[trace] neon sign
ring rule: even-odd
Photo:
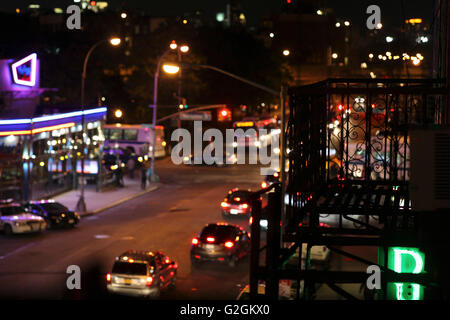
[[[13,78],[13,82],[16,84],[28,86],[33,87],[36,83],[36,75],[37,55],[38,54],[34,53],[12,64],[11,66]]]
[[[425,254],[416,248],[394,247],[388,248],[388,268],[398,273],[408,273],[417,274],[424,273],[425,259]],[[387,293],[388,295],[387,299],[402,300],[422,300],[424,295],[424,286],[416,283],[388,283]]]

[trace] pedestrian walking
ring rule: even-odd
[[[141,189],[144,190],[146,189],[146,185],[147,179],[146,171],[147,171],[145,166],[143,165],[141,169]]]
[[[134,174],[136,162],[135,161],[133,158],[133,157],[130,156],[130,158],[127,163],[128,171],[129,171],[129,175],[130,179],[134,179]]]

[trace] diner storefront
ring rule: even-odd
[[[57,110],[39,112],[40,97],[43,92],[56,89],[39,88],[39,61],[37,54],[33,53],[17,59],[8,59],[0,60],[0,199],[12,198],[18,200],[24,200],[45,198],[70,189],[78,187],[81,170],[82,138],[84,138],[85,152],[84,170],[88,183],[95,183],[100,187],[102,183],[102,174],[101,157],[104,138],[102,130],[102,124],[106,118],[107,107],[86,107],[83,112],[80,107],[64,107]],[[83,116],[85,124],[84,136],[82,128],[82,120]]]
[[[85,155],[84,172],[87,178],[87,183],[100,184],[102,171],[101,159],[104,137],[102,129],[102,124],[106,117],[107,107],[101,107],[72,112],[53,115],[49,115],[28,119],[14,119],[0,120],[0,180],[2,197],[13,196],[19,200],[38,199],[51,196],[78,187],[78,178],[81,172],[81,161],[83,132],[81,123],[83,115],[85,119]]]

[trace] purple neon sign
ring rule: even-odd
[[[34,53],[12,64],[11,66],[13,78],[13,82],[17,84],[22,85],[33,87],[36,83],[36,73],[37,59],[37,55],[38,54]]]

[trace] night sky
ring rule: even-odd
[[[339,17],[343,19],[349,19],[353,24],[360,25],[364,24],[367,17],[366,13],[366,8],[372,4],[376,4],[380,6],[382,10],[382,21],[385,25],[390,24],[399,26],[403,20],[403,14],[406,18],[413,17],[419,17],[424,18],[426,22],[431,23],[433,18],[433,5],[436,0],[318,0],[317,2],[322,3],[327,7],[332,7]],[[113,8],[119,8],[123,3],[127,8],[134,9],[142,9],[147,13],[156,16],[174,16],[189,12],[193,12],[197,10],[201,10],[205,13],[214,17],[217,12],[224,11],[227,0],[172,0],[168,1],[156,0],[111,0],[107,2]],[[282,4],[282,0],[241,0],[244,11],[247,15],[250,26],[258,24],[260,18],[272,12],[279,12]],[[16,7],[23,8],[32,3],[37,3],[44,7],[64,7],[74,2],[70,0],[15,0],[13,1],[1,1],[0,10],[7,11],[13,11]],[[404,4],[405,14],[402,10],[402,1]]]

